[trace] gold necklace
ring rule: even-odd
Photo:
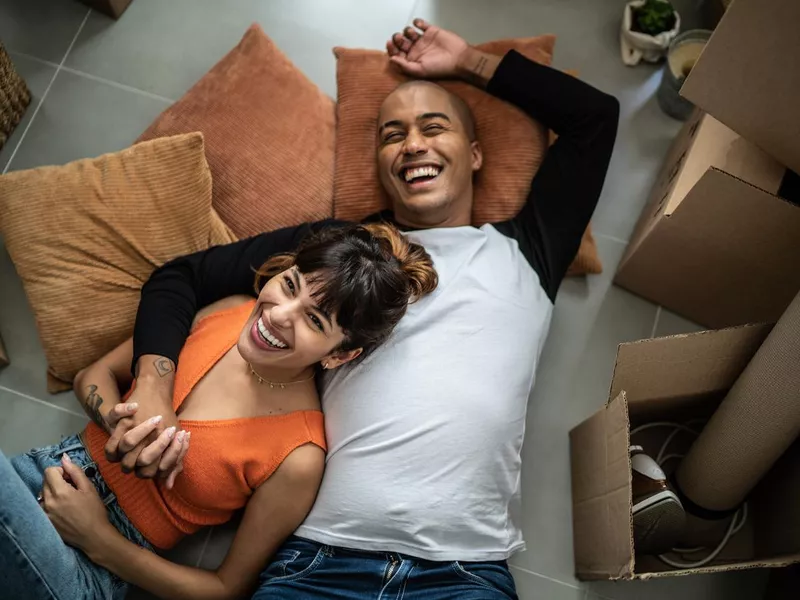
[[[252,374],[258,379],[259,385],[264,383],[268,383],[271,390],[277,387],[284,390],[286,386],[291,385],[302,383],[309,381],[315,377],[315,374],[312,373],[310,377],[300,380],[288,382],[274,382],[262,377],[253,369],[252,365],[248,362],[248,366]]]

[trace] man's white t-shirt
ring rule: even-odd
[[[520,457],[525,428],[526,407],[541,349],[549,326],[553,306],[517,242],[488,224],[480,228],[466,227],[432,229],[406,233],[410,239],[423,245],[432,257],[439,276],[439,287],[430,295],[411,305],[388,341],[356,367],[336,369],[325,383],[323,399],[328,447],[327,466],[316,503],[296,535],[326,544],[365,550],[393,551],[435,561],[502,560],[524,547],[520,526]]]

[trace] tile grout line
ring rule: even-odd
[[[33,113],[30,120],[23,131],[18,142],[4,168],[2,174],[6,174],[23,142],[47,96],[53,84],[86,23],[92,11],[90,7],[87,12],[65,53],[42,96]]]
[[[209,527],[207,535],[206,535],[198,558],[195,564],[195,568],[200,568],[201,563],[203,558],[209,542],[214,528],[213,526]]]
[[[601,233],[593,231],[594,236],[609,240],[626,245],[629,243],[628,240],[624,240],[620,238],[606,234]]]
[[[62,66],[61,70],[84,78],[102,83],[127,91],[148,97],[171,104],[175,102],[175,100],[143,90],[118,82],[94,75],[68,67]]]
[[[651,332],[649,337],[654,339],[658,326],[662,310],[662,308],[659,304],[656,309],[654,321]]]
[[[409,25],[412,21],[414,17],[420,3],[420,0],[415,0],[412,6],[410,15],[408,17],[406,21]]]
[[[17,56],[42,64],[55,68],[59,68],[59,64],[54,62],[31,55],[24,52],[8,49],[9,55],[13,56]]]
[[[169,103],[177,102],[173,99],[169,98],[119,82],[68,67],[62,65],[60,70],[81,77],[102,83],[141,95]],[[8,51],[12,55],[16,55],[38,63],[52,67],[59,68],[58,64],[25,53],[13,51]]]
[[[46,401],[36,397],[2,385],[0,385],[0,390],[23,398],[48,407],[70,414],[74,416],[88,418],[84,413],[80,413],[57,405]]]
[[[550,577],[541,574],[519,566],[508,564],[509,568],[518,570],[526,573],[549,581],[555,583],[571,588],[580,590],[584,589],[577,585],[566,582]]]

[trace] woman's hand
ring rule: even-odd
[[[123,419],[117,424],[106,445],[106,455],[108,456],[111,447],[123,453],[127,452],[139,445],[155,432],[157,436],[153,442],[145,446],[138,456],[134,466],[155,465],[154,473],[164,478],[167,489],[172,489],[177,476],[183,469],[183,460],[189,448],[190,432],[182,430],[178,432],[175,426],[171,426],[157,434],[157,429],[163,418],[159,415],[132,427],[128,419]],[[122,470],[130,472],[133,468],[123,463]],[[137,469],[137,475],[144,478],[149,478],[142,474]]]
[[[61,467],[51,467],[45,470],[42,494],[42,507],[56,529],[66,543],[90,553],[93,545],[98,543],[104,535],[118,533],[108,520],[106,508],[94,486],[81,469],[70,460],[67,454],[63,454]]]
[[[413,23],[415,27],[408,26],[401,32],[395,33],[386,45],[391,62],[397,65],[408,75],[424,78],[452,78],[460,75],[470,47],[464,39],[454,33],[430,24],[422,19],[415,19]]]
[[[102,420],[104,424],[104,428],[109,435],[113,433],[119,422],[123,419],[131,417],[138,411],[138,403],[134,402],[130,402],[126,403],[122,402],[115,405],[112,408],[105,416],[102,416]]]

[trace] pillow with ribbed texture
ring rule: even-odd
[[[238,44],[178,101],[158,117],[139,139],[143,140],[200,130],[205,136],[206,155],[213,177],[213,204],[222,219],[240,238],[286,226],[331,217],[332,208],[335,120],[334,102],[296,68],[257,25],[253,24]]]
[[[155,268],[175,257],[236,239],[211,206],[211,177],[204,155],[203,137],[199,132],[140,143],[123,151],[76,161],[63,166],[48,166],[0,175],[0,227],[10,256],[21,279],[34,314],[48,364],[48,389],[52,392],[68,389],[75,374],[131,335],[141,287]]]
[[[389,206],[389,201],[379,182],[375,157],[377,115],[384,99],[397,85],[409,79],[389,63],[386,52],[336,47],[334,51],[337,61],[338,106],[337,111],[336,166],[334,184],[334,216],[341,219],[358,220]],[[452,81],[438,81],[442,86],[464,98],[475,116],[477,136],[483,149],[484,160],[482,168],[475,176],[475,199],[472,224],[478,225],[505,220],[515,215],[525,202],[532,178],[542,161],[548,145],[548,130],[541,124],[529,118],[519,109],[467,83]],[[477,45],[481,50],[501,56],[512,49],[542,64],[550,65],[555,39],[551,34],[537,37],[500,40]],[[570,270],[570,274],[593,273],[601,270],[591,233],[588,229],[577,257]]]

